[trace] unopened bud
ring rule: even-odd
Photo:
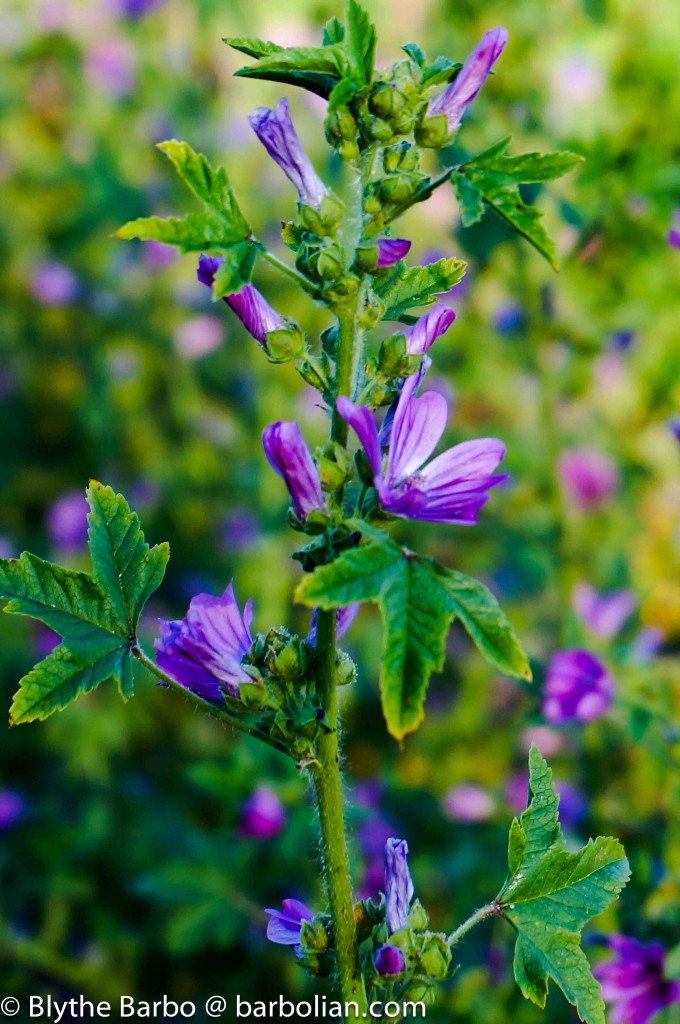
[[[278,330],[267,333],[265,343],[267,353],[272,362],[280,363],[302,357],[304,353],[305,347],[303,334],[297,326],[293,326],[286,330]]]
[[[422,971],[431,977],[439,980],[444,979],[447,975],[451,959],[451,952],[444,938],[439,935],[432,935],[426,942],[424,950],[419,959]]]
[[[407,102],[407,97],[394,86],[386,83],[378,83],[373,93],[369,99],[369,104],[371,111],[379,117],[387,121],[391,121],[397,115],[402,111]]]
[[[337,108],[328,115],[325,122],[325,128],[327,137],[330,144],[340,140],[355,141],[358,129],[356,120],[349,109],[343,106]]]
[[[395,174],[387,177],[382,180],[379,191],[380,196],[384,201],[396,204],[401,204],[407,202],[412,196],[417,186],[410,175],[402,174]]]
[[[419,145],[429,148],[440,148],[445,145],[450,134],[446,115],[442,114],[434,117],[426,118],[416,127],[415,136]]]
[[[387,376],[398,375],[400,366],[401,366],[407,354],[405,334],[404,333],[391,336],[383,340],[379,354],[379,368],[381,372]]]
[[[372,240],[362,243],[357,247],[355,259],[355,266],[363,272],[369,273],[376,269],[378,260],[379,248],[376,241]]]

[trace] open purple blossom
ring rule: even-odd
[[[290,117],[288,99],[282,98],[274,109],[259,107],[248,117],[251,126],[271,157],[281,168],[298,191],[299,199],[302,204],[319,210],[324,197],[329,194],[329,190],[318,175],[304,149]]]
[[[501,54],[507,42],[507,32],[504,28],[498,27],[485,33],[480,42],[470,54],[456,77],[446,90],[431,101],[428,110],[428,117],[443,115],[447,117],[449,132],[453,132],[460,123],[465,109],[476,96],[486,81],[494,64]]]
[[[234,593],[233,580],[220,597],[202,593],[194,596],[184,619],[172,621],[160,620],[161,637],[154,642],[159,667],[189,691],[210,702],[222,703],[222,689],[232,696],[238,697],[240,684],[252,681],[241,666],[241,660],[249,651],[253,643],[250,628],[252,617],[252,599],[247,602],[241,615]]]
[[[378,253],[377,268],[386,268],[394,265],[407,255],[411,247],[411,242],[406,239],[400,239],[384,238],[378,240]]]
[[[571,721],[589,722],[603,715],[611,704],[614,693],[614,681],[605,667],[595,655],[584,649],[573,649],[556,651],[548,665],[543,697],[543,714],[548,721],[554,724],[560,724]]]
[[[285,809],[276,792],[269,786],[263,784],[257,786],[242,808],[240,827],[240,832],[243,836],[262,839],[268,839],[273,837],[281,831],[285,824],[287,816]]]
[[[662,1009],[680,1000],[680,981],[667,979],[665,975],[665,949],[659,942],[645,945],[630,937],[619,934],[607,937],[606,943],[615,954],[615,959],[597,966],[593,972],[601,986],[601,994],[604,1001],[613,1005],[609,1019],[612,1024],[647,1024],[651,1017]]]
[[[388,936],[407,926],[410,902],[414,894],[414,888],[408,866],[408,843],[404,840],[389,837],[385,845],[384,857],[385,871],[384,877],[385,889],[385,923]]]
[[[382,976],[395,976],[400,974],[405,970],[406,962],[403,952],[397,947],[388,943],[379,948],[375,956],[375,966],[378,973]]]
[[[224,301],[235,313],[252,336],[266,349],[267,333],[289,329],[289,324],[268,303],[262,294],[251,284],[246,284],[236,293],[224,297]],[[212,287],[217,272],[223,261],[223,257],[200,254],[196,278],[206,286]]]
[[[616,465],[609,457],[589,448],[579,448],[563,452],[559,462],[559,475],[562,486],[574,505],[579,508],[588,509],[598,506],[613,494],[618,485],[619,475]]]
[[[456,314],[453,310],[442,304],[435,304],[428,313],[418,319],[416,323],[404,332],[406,340],[406,350],[409,355],[425,354],[439,337],[443,335],[455,320]]]
[[[369,407],[355,405],[343,396],[338,397],[337,410],[356,432],[365,451],[374,479],[374,483],[382,508],[391,514],[413,519],[469,525],[476,523],[479,512],[488,499],[487,491],[507,477],[492,473],[505,454],[505,445],[497,439],[488,438],[465,442],[452,447],[424,466],[444,432],[448,415],[448,404],[443,396],[431,391],[415,398],[420,375],[416,374],[406,380],[397,403],[392,424],[386,470],[383,476],[380,438]]]
[[[676,209],[673,214],[671,225],[667,238],[668,243],[672,248],[680,249],[680,209]]]
[[[312,910],[299,900],[289,898],[282,901],[283,911],[267,908],[264,912],[270,915],[270,919],[267,930],[267,937],[271,942],[282,945],[298,946],[301,942],[301,932],[302,922],[313,920],[314,915]]]
[[[266,457],[273,469],[284,479],[291,497],[294,511],[300,520],[304,521],[311,511],[324,511],[324,500],[319,475],[310,451],[303,437],[297,422],[278,421],[267,426],[263,431],[262,442]]]
[[[360,602],[355,602],[345,607],[338,609],[336,613],[336,640],[339,640],[349,629],[353,623],[359,611],[361,606]],[[310,630],[306,638],[307,643],[315,647],[317,640],[317,611],[316,607],[313,611],[310,626]]]
[[[583,623],[595,634],[605,639],[610,639],[618,634],[633,613],[635,606],[635,595],[630,591],[622,590],[605,593],[599,593],[588,584],[582,583],[574,587],[573,596],[574,610]]]

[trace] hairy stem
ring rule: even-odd
[[[457,944],[469,931],[482,921],[491,916],[499,916],[501,912],[500,904],[495,901],[477,910],[471,917],[460,926],[452,932],[447,941],[450,947]]]
[[[268,250],[264,250],[261,254],[262,259],[266,260],[271,265],[292,279],[306,291],[315,298],[319,297],[318,289],[302,274],[297,270],[284,262]]]

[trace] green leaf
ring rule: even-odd
[[[567,852],[558,819],[558,799],[552,780],[552,772],[536,747],[532,746],[529,757],[529,804],[519,819],[512,822],[509,845],[509,877],[497,900],[504,916],[517,932],[514,965],[515,977],[524,996],[542,1007],[546,1004],[549,978],[557,984],[586,1024],[605,1024],[604,1008],[599,989],[580,945],[580,932],[588,921],[605,910],[627,883],[630,873],[624,850],[618,840],[605,836],[591,841],[577,852]]]
[[[174,165],[179,175],[195,195],[209,207],[222,215],[230,225],[234,238],[247,238],[250,234],[250,229],[238,205],[225,170],[220,166],[213,168],[205,156],[197,153],[187,144],[173,139],[157,144],[157,148],[161,150]]]
[[[323,46],[330,46],[344,42],[345,36],[345,29],[343,24],[336,16],[332,16],[324,27],[322,43]]]
[[[559,177],[571,170],[583,159],[579,155],[567,152],[557,152],[544,154],[530,153],[514,157],[505,154],[511,137],[507,137],[456,169],[452,179],[461,207],[463,226],[469,226],[481,219],[484,203],[506,220],[536,248],[557,270],[557,254],[554,243],[546,231],[542,221],[542,214],[523,200],[519,190],[521,184],[539,183]]]
[[[443,56],[438,56],[432,64],[423,69],[423,84],[430,88],[450,82],[455,76],[462,66],[461,62],[453,62]]]
[[[339,43],[315,47],[284,48],[275,44],[255,39],[235,38],[223,39],[229,46],[256,58],[257,64],[237,70],[236,76],[268,80],[302,87],[327,99],[337,82],[344,77],[347,67],[343,46]]]
[[[296,600],[326,610],[345,606],[356,601],[372,601],[379,605],[385,631],[380,683],[383,709],[390,733],[399,740],[417,728],[423,719],[423,706],[430,674],[443,668],[446,636],[452,619],[459,619],[483,655],[498,668],[511,675],[530,678],[529,666],[515,634],[493,596],[477,581],[402,548],[380,531],[356,521],[353,526],[369,538],[360,546],[345,551],[330,564],[317,569],[301,581],[296,591]]]
[[[124,496],[93,480],[86,491],[91,510],[88,516],[89,528],[89,548],[93,564],[93,576],[112,604],[118,620],[129,635],[134,635],[143,608],[149,597],[158,587],[163,579],[169,556],[169,544],[163,543],[151,548],[145,541],[138,515],[131,511]]]
[[[346,21],[345,46],[351,78],[361,86],[370,84],[373,74],[377,36],[375,26],[371,23],[369,15],[356,0],[348,0]]]
[[[409,43],[402,45],[401,49],[410,57],[412,61],[422,68],[426,63],[426,58],[425,54],[419,45],[410,41]]]
[[[0,559],[0,598],[9,601],[4,611],[30,616],[42,622],[61,636],[63,643],[22,679],[11,709],[11,723],[16,724],[47,717],[109,678],[115,679],[123,698],[131,697],[133,690],[130,657],[137,624],[145,602],[162,580],[168,556],[168,547],[164,544],[151,548],[145,543],[137,515],[131,512],[124,497],[93,481],[86,492],[91,510],[89,517],[89,543],[93,566],[93,574],[66,570],[26,552],[18,559]]]
[[[259,243],[253,243],[246,241],[231,246],[223,253],[223,261],[215,276],[212,288],[213,299],[216,300],[235,293],[251,280],[258,254],[265,248]]]
[[[387,308],[383,319],[396,320],[410,308],[428,305],[434,302],[439,295],[448,291],[463,278],[467,263],[453,258],[444,258],[423,267],[406,268],[403,262],[398,263],[390,278],[376,286],[376,292]]]

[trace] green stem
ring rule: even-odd
[[[310,294],[316,298],[319,297],[318,289],[302,274],[294,268],[289,266],[269,251],[265,250],[260,254],[268,263],[295,281]]]
[[[448,945],[451,946],[455,945],[473,928],[482,921],[492,916],[500,916],[501,912],[501,906],[496,900],[476,911],[471,917],[455,930],[451,934],[448,938]]]
[[[364,1019],[367,1007],[354,917],[348,854],[345,835],[339,757],[335,668],[336,635],[335,610],[328,612],[319,611],[317,621],[317,691],[326,712],[326,722],[332,731],[325,732],[317,738],[316,763],[311,765],[318,802],[327,893],[332,917],[341,998],[344,1003],[356,1003],[356,1011],[347,1013],[347,1021],[358,1021]]]
[[[296,760],[294,756],[286,745],[255,727],[230,714],[226,709],[219,707],[191,692],[162,670],[142,649],[136,641],[131,648],[132,655],[153,674],[165,684],[180,693],[186,699],[232,727],[253,737]]]

